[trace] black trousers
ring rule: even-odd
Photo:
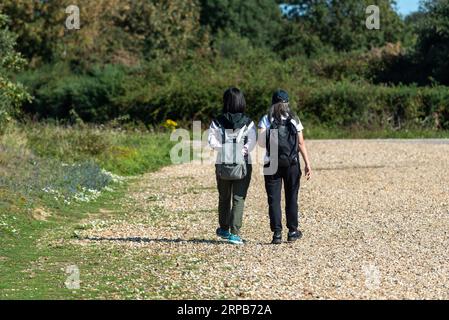
[[[279,167],[277,173],[273,175],[265,175],[265,186],[268,197],[269,213],[271,230],[274,232],[282,230],[281,189],[282,189],[282,182],[284,182],[285,196],[286,207],[285,208],[287,223],[287,227],[290,232],[298,230],[299,224],[298,199],[300,184],[301,171],[299,162],[294,164],[289,167]]]

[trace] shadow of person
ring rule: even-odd
[[[216,245],[225,244],[226,241],[213,240],[199,239],[179,239],[181,238],[174,239],[162,238],[154,239],[143,237],[86,237],[78,239],[80,240],[96,242],[120,242],[143,243],[184,243],[203,244],[207,244]]]

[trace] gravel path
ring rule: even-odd
[[[125,219],[120,219],[83,231],[79,244],[104,246],[105,251],[111,246],[127,247],[127,256],[165,257],[175,259],[175,263],[152,270],[152,275],[157,277],[158,288],[169,287],[176,291],[175,298],[286,299],[414,299],[418,298],[449,299],[449,143],[386,141],[309,141],[309,147],[315,170],[313,180],[302,185],[300,198],[301,222],[304,238],[297,244],[269,245],[271,238],[262,176],[254,174],[249,193],[242,232],[247,242],[245,246],[232,246],[217,240],[214,234],[217,225],[215,176],[212,166],[191,164],[168,167],[156,173],[145,175],[139,184],[134,187],[127,201],[129,212]]]

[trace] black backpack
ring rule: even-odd
[[[288,167],[298,162],[298,132],[296,128],[292,122],[292,118],[288,118],[287,120],[272,120],[270,128],[267,132],[267,148],[268,154],[270,158],[270,162],[274,160],[271,155],[270,148],[273,147],[278,149],[278,155],[277,159],[279,167]],[[278,130],[278,139],[270,138],[272,134],[272,130]]]

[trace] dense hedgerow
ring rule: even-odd
[[[397,128],[408,126],[443,129],[449,129],[449,91],[443,86],[428,87],[375,85],[366,80],[374,71],[370,56],[359,57],[356,64],[348,63],[352,56],[311,60],[298,58],[282,61],[261,51],[253,50],[232,59],[216,59],[212,61],[191,60],[179,67],[160,62],[149,63],[139,67],[127,68],[116,65],[109,65],[82,72],[76,72],[66,65],[50,65],[36,71],[24,74],[20,78],[35,97],[33,103],[26,106],[26,110],[43,118],[73,119],[78,117],[87,122],[104,123],[120,117],[156,126],[167,119],[189,122],[196,119],[207,122],[221,111],[222,92],[229,86],[237,86],[244,90],[248,105],[248,113],[256,119],[269,108],[271,91],[281,87],[291,92],[293,108],[306,119],[325,125],[352,126],[367,128]]]
[[[449,129],[449,90],[445,87],[423,87],[405,86],[389,87],[364,84],[356,84],[343,82],[316,88],[298,88],[299,110],[306,118],[312,119],[316,122],[341,126],[352,126],[370,129],[385,128],[400,128],[407,127],[437,129]]]

